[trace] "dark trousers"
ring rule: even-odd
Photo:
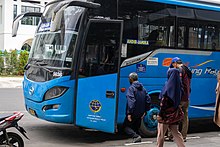
[[[126,117],[123,124],[124,129],[125,133],[132,137],[133,138],[135,138],[139,136],[139,130],[141,123],[141,118],[132,118],[132,119],[131,123],[127,118],[128,117]]]

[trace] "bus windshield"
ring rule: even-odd
[[[71,63],[74,52],[79,27],[82,14],[84,12],[84,8],[76,6],[71,6],[63,8],[65,6],[60,6],[62,2],[58,5],[55,3],[46,7],[44,14],[43,12],[42,18],[37,30],[30,54],[29,58],[29,62],[33,60],[43,60],[48,66],[59,67],[71,67]],[[34,61],[32,64],[35,63]],[[54,25],[51,24],[54,23]]]

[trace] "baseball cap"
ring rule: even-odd
[[[180,59],[175,62],[178,64],[182,64],[182,60]]]
[[[181,59],[179,57],[176,57],[172,58],[171,64],[172,63],[174,63],[178,61],[179,60]]]
[[[174,59],[173,57],[170,65],[170,68],[174,68],[173,67],[172,63],[182,64],[182,60],[178,57],[174,57]]]

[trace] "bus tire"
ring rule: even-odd
[[[158,98],[159,96],[159,94],[153,94],[155,95],[151,95],[151,108],[147,113],[143,120],[142,119],[141,125],[139,130],[140,134],[144,137],[153,137],[157,136],[157,115],[159,112],[160,107],[159,106],[160,103]]]

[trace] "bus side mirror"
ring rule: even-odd
[[[15,37],[17,35],[18,25],[19,27],[19,22],[24,16],[24,14],[21,14],[19,15],[14,19],[12,27],[12,37]]]
[[[62,18],[64,15],[64,11],[67,7],[72,6],[79,6],[87,8],[96,9],[94,8],[99,8],[101,5],[97,3],[83,1],[73,0],[72,1],[68,1],[58,4],[55,8],[54,12],[52,16],[51,22],[50,29],[51,32],[55,32],[59,30],[60,29],[61,29]]]
[[[42,13],[36,12],[26,12],[28,13],[23,13],[17,16],[14,20],[12,26],[12,37],[15,37],[17,34],[18,29],[19,25],[19,22],[22,18],[30,16],[31,17],[41,17]]]

